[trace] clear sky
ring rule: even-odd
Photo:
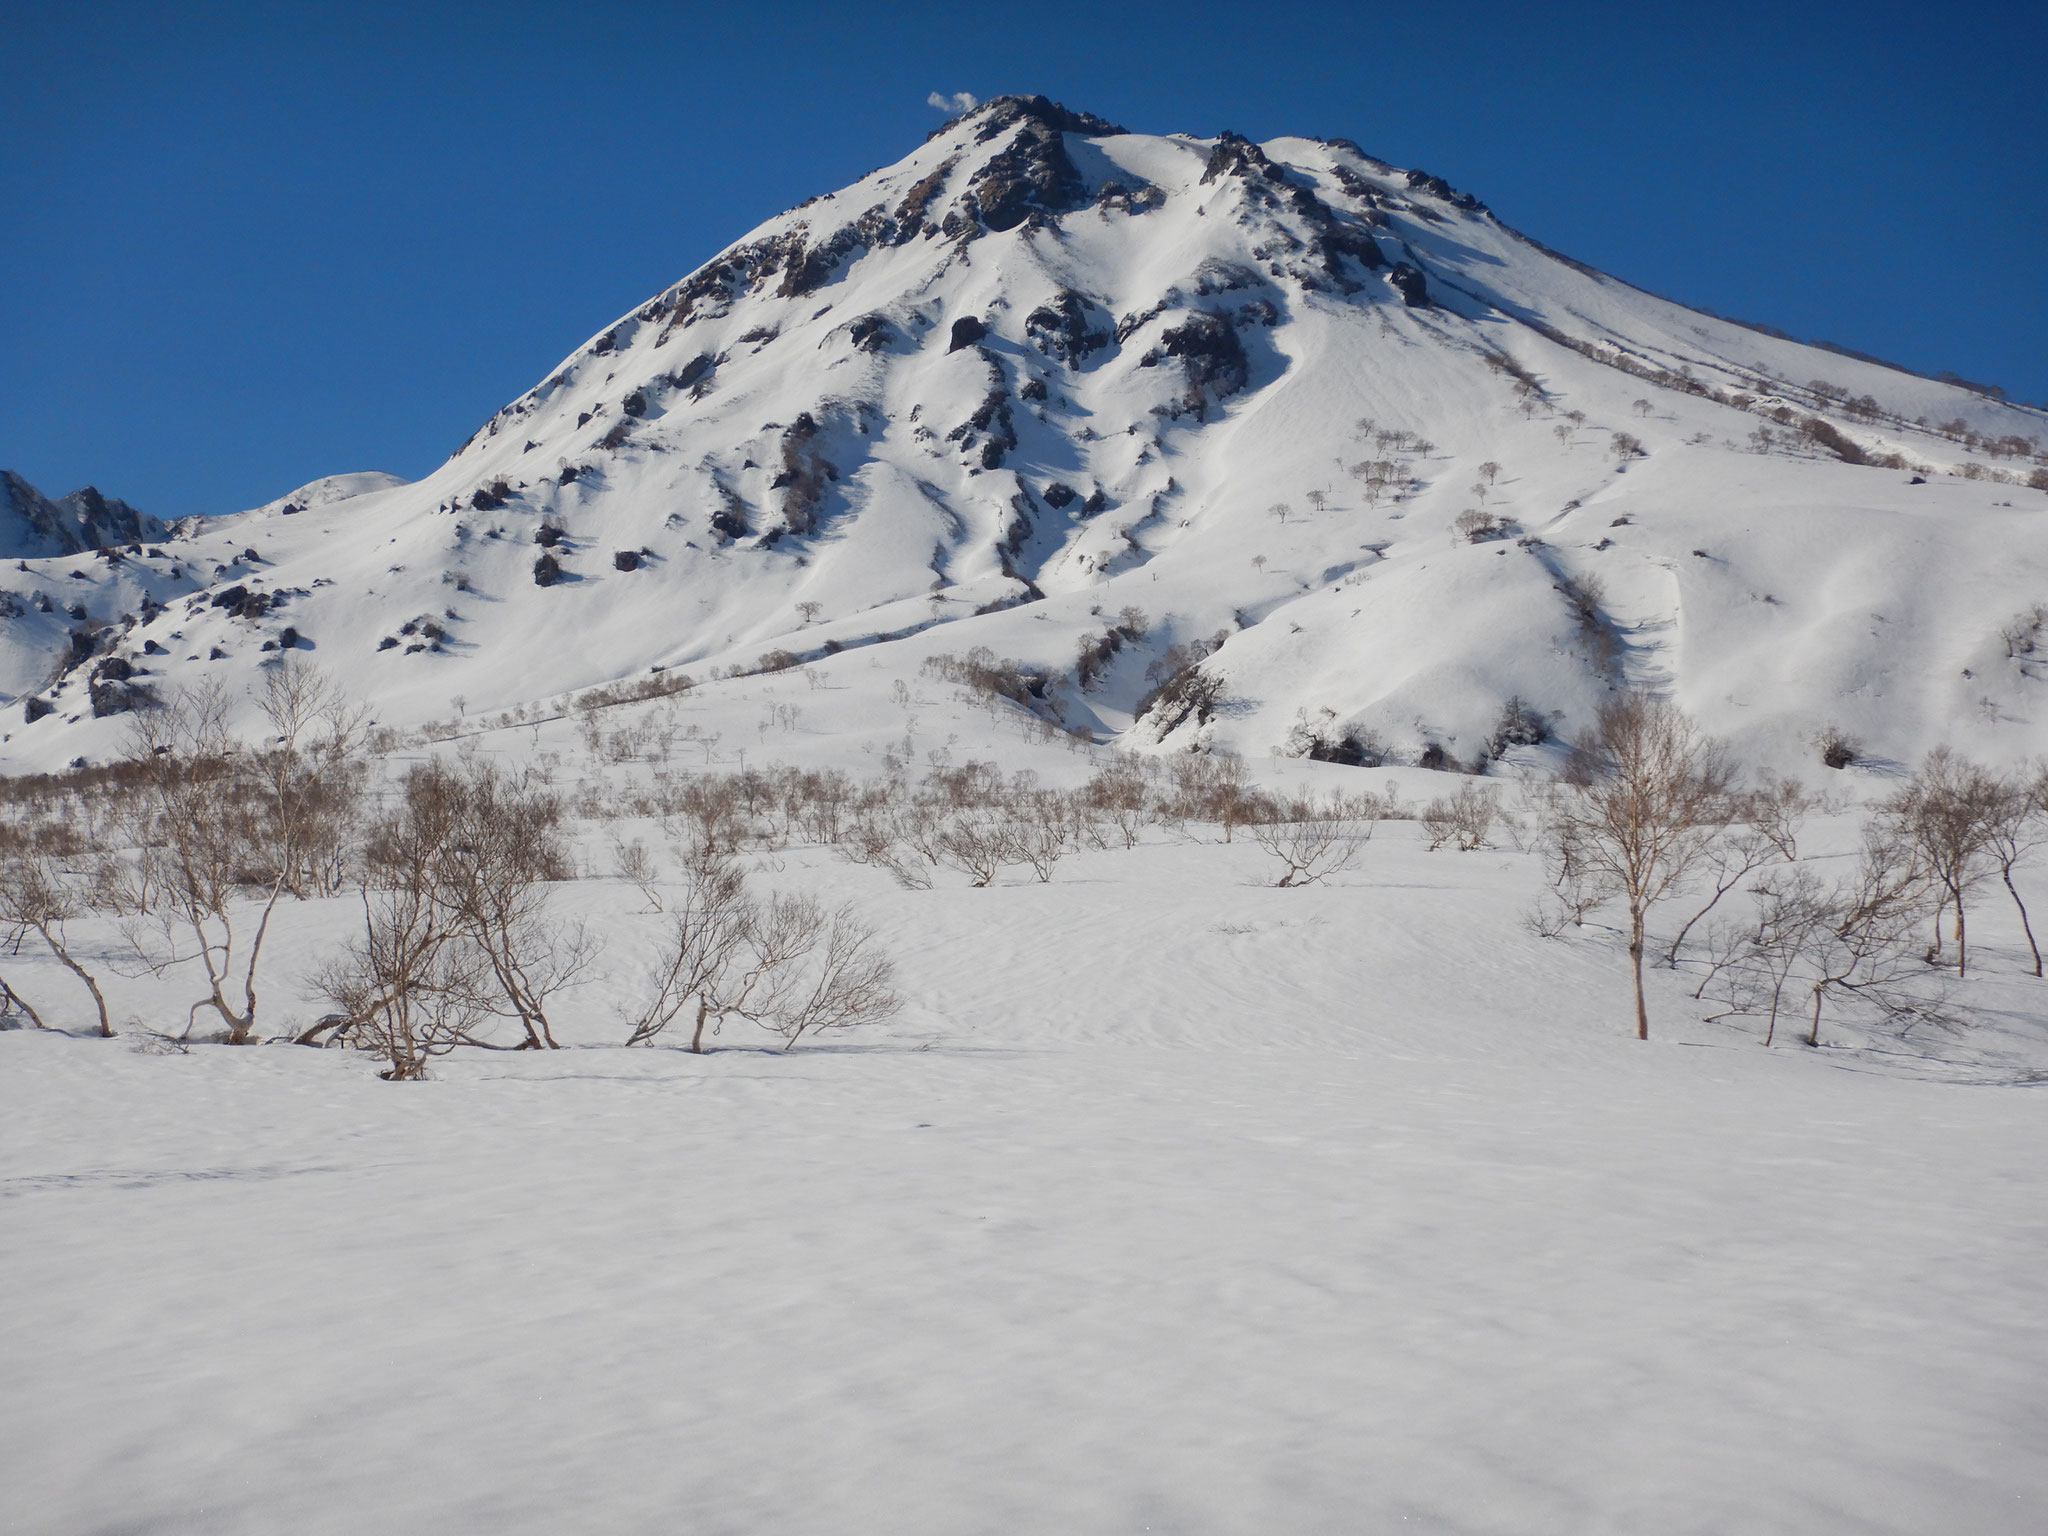
[[[89,481],[158,515],[237,510],[323,474],[375,468],[417,478],[577,344],[777,211],[903,156],[942,118],[929,93],[1040,92],[1143,131],[1348,136],[1379,157],[1440,174],[1543,242],[1677,300],[2048,400],[2048,6],[2032,3],[1698,5],[1145,3],[550,5],[58,4],[0,1],[0,462],[56,495]]]

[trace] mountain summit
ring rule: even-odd
[[[660,668],[705,678],[822,657],[864,687],[985,647],[1034,714],[1131,745],[1476,765],[1578,729],[1616,686],[1666,691],[1767,760],[1801,758],[1825,728],[1896,758],[1943,739],[1995,757],[2044,748],[2028,670],[2048,588],[2041,411],[1684,308],[1556,254],[1426,171],[1395,168],[1343,140],[1142,135],[1038,97],[1001,96],[952,121],[901,161],[771,220],[588,341],[417,484],[341,476],[331,492],[226,518],[99,571],[37,561],[6,576],[6,683],[24,700],[6,750],[24,764],[112,752],[122,708],[208,675],[239,689],[282,650],[306,648],[353,679],[389,724],[511,707]]]

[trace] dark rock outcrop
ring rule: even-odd
[[[1159,343],[1140,360],[1141,366],[1152,367],[1167,359],[1180,359],[1185,370],[1186,388],[1172,414],[1190,413],[1204,420],[1209,402],[1222,400],[1244,388],[1249,378],[1249,364],[1231,319],[1226,316],[1200,310],[1189,315],[1185,322],[1162,333]]]
[[[849,340],[856,350],[866,353],[882,352],[896,336],[895,327],[886,316],[877,312],[863,315],[852,321],[848,327]]]
[[[10,558],[26,555],[77,554],[105,547],[163,538],[169,533],[166,525],[116,498],[106,497],[91,485],[57,499],[47,498],[14,471],[0,471],[0,554]]]
[[[1387,282],[1398,291],[1408,307],[1421,308],[1431,307],[1424,274],[1408,261],[1396,262],[1386,275]]]
[[[800,414],[784,432],[781,451],[783,468],[773,485],[786,491],[783,504],[784,523],[791,533],[806,534],[815,530],[828,485],[838,480],[838,469],[822,456],[816,441],[820,428],[809,412]]]
[[[1031,311],[1023,322],[1026,336],[1044,355],[1076,368],[1093,352],[1109,344],[1111,337],[1110,328],[1090,323],[1090,302],[1072,290],[1062,290],[1055,298]]]

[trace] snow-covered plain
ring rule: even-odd
[[[557,904],[604,936],[600,962],[555,1011],[562,1052],[456,1052],[407,1085],[343,1050],[144,1046],[185,1023],[190,979],[104,975],[122,1039],[86,1039],[80,992],[33,954],[7,968],[67,1032],[0,1033],[0,1530],[30,1532],[1362,1532],[2033,1536],[2048,1527],[2047,997],[2000,896],[1978,906],[1960,1032],[1886,1033],[1831,1014],[1813,1051],[1693,1000],[1690,973],[1651,972],[1652,1040],[1633,1041],[1621,947],[1603,926],[1543,940],[1522,924],[1544,883],[1530,851],[1426,852],[1413,820],[1382,822],[1359,864],[1326,884],[1278,891],[1256,846],[1151,828],[1141,846],[917,892],[815,846],[749,854],[755,885],[851,901],[897,960],[906,1009],[892,1024],[778,1051],[730,1030],[709,1055],[620,1045],[665,922],[614,869],[613,837],[664,845],[654,824],[584,822]],[[1155,138],[993,102],[890,168],[784,216],[596,338],[423,481],[348,474],[116,557],[20,552],[0,590],[0,687],[52,709],[0,739],[10,772],[115,756],[129,720],[92,710],[90,684],[256,686],[289,643],[371,706],[394,774],[427,753],[478,752],[577,790],[654,771],[592,758],[570,691],[677,668],[698,687],[590,716],[597,738],[665,736],[663,772],[990,762],[1068,786],[1117,753],[1239,752],[1266,785],[1441,795],[1471,779],[1301,761],[1304,732],[1471,762],[1512,694],[1572,734],[1622,685],[1675,699],[1758,767],[1793,772],[1840,798],[1801,842],[1825,870],[1854,848],[1856,812],[1941,741],[2002,766],[2048,748],[2034,638],[2000,631],[2048,596],[2047,501],[1983,442],[2040,431],[2042,414],[1693,313],[1535,248],[1454,192],[1337,144]],[[1804,416],[1818,377],[1882,407],[1836,429],[1923,472],[1851,465],[1790,437],[1749,452],[1770,399],[1732,406],[1642,371],[1732,390],[1772,381]],[[262,971],[265,1035],[318,1016],[304,979],[360,916],[344,899],[285,904]],[[975,705],[923,667],[978,646],[1044,671],[1038,711]],[[1198,639],[1218,694],[1207,716],[1140,716],[1144,695]],[[1228,316],[1246,365],[1234,389],[1186,362],[1198,316]],[[1084,688],[1075,658],[1130,606],[1146,619]],[[1556,741],[1492,758],[1493,783],[1557,767]],[[1864,749],[1845,773],[1817,765],[1814,733],[1832,724]],[[1395,261],[1421,272],[1433,304],[1411,307],[1387,278]],[[1453,520],[1481,507],[1511,536],[1470,544]],[[118,935],[84,922],[75,935],[105,967]],[[546,527],[561,579],[532,579]],[[772,650],[810,665],[742,676]],[[1399,471],[1369,497],[1360,459]]]
[[[2048,1515],[2048,1331],[2040,1305],[2048,1035],[2014,924],[1986,903],[1970,1033],[1894,1039],[1830,1022],[1822,1050],[1760,1046],[1753,1021],[1704,1022],[1684,976],[1653,972],[1653,1041],[1631,1040],[1624,969],[1611,932],[1543,941],[1518,923],[1543,882],[1533,854],[1425,852],[1413,822],[1392,822],[1331,885],[1277,891],[1255,846],[1167,838],[1063,861],[1051,881],[909,891],[813,848],[760,858],[759,881],[853,899],[896,954],[909,1007],[892,1026],[779,1053],[732,1033],[707,1057],[616,1044],[662,921],[621,881],[586,878],[559,893],[608,935],[597,978],[558,1013],[569,1049],[543,1055],[458,1052],[421,1084],[381,1083],[368,1059],[283,1045],[174,1054],[26,1030],[0,1035],[0,1276],[11,1302],[0,1324],[0,1525],[18,1531],[1238,1531],[2034,1533]],[[269,981],[279,1022],[297,1010],[295,974],[348,913],[322,903],[289,909]],[[129,982],[114,1006],[160,1017],[185,999]],[[1398,774],[1411,797],[1441,775]]]

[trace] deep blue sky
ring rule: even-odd
[[[927,93],[1039,91],[1139,130],[1347,136],[1395,164],[1424,167],[1487,200],[1503,219],[1562,250],[1675,299],[2048,399],[2048,8],[2035,4],[1406,5],[1249,3],[800,4],[91,6],[0,2],[0,461],[56,495],[89,481],[164,516],[251,506],[321,474],[374,467],[417,477],[585,338],[775,212],[904,155],[941,119]]]

